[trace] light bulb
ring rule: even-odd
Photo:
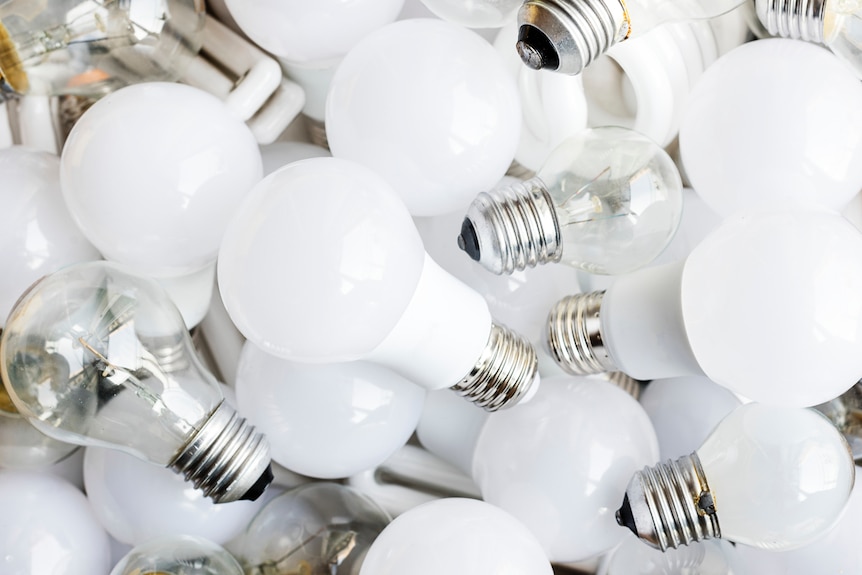
[[[471,258],[493,273],[503,274],[551,262],[559,262],[594,273],[617,274],[629,272],[649,263],[668,245],[679,223],[682,212],[682,182],[672,159],[656,144],[644,136],[624,128],[610,126],[586,130],[562,143],[553,151],[535,177],[523,183],[480,193],[469,207],[457,243]]]
[[[497,28],[503,26],[513,19],[518,8],[523,0],[474,0],[467,2],[456,0],[422,0],[423,4],[435,15],[444,20],[463,26],[471,28]]]
[[[244,336],[268,353],[294,362],[325,363],[364,360],[386,364],[426,390],[453,387],[473,403],[492,410],[518,403],[536,387],[536,356],[531,345],[517,333],[493,324],[485,299],[441,269],[425,252],[419,235],[403,203],[383,178],[355,162],[336,158],[313,158],[288,164],[261,181],[247,196],[226,230],[218,261],[218,284],[227,312]]]
[[[862,84],[840,62],[821,47],[787,39],[766,39],[746,43],[723,56],[708,69],[692,91],[680,128],[679,143],[684,170],[694,189],[715,212],[726,217],[739,210],[804,201],[840,211],[862,188]]]
[[[235,558],[221,546],[204,538],[187,535],[163,536],[152,539],[133,548],[113,568],[110,575],[243,575],[242,569]]]
[[[858,78],[862,80],[862,51],[859,46],[862,41],[862,7],[858,2],[837,0],[802,0],[798,2],[786,0],[755,0],[757,18],[770,34],[784,38],[797,39],[824,45],[840,58]]]
[[[614,45],[629,38],[638,37],[663,23],[709,19],[723,15],[743,4],[745,0],[676,0],[672,2],[652,0],[526,0],[518,11],[519,35],[516,48],[525,65],[533,69],[545,69],[567,74],[578,74]]]
[[[66,205],[84,235],[109,259],[165,282],[189,327],[196,325],[207,312],[214,281],[214,266],[223,230],[242,198],[263,175],[259,147],[246,125],[215,97],[199,89],[177,84],[154,82],[125,87],[96,102],[74,126],[61,155],[61,184]]]
[[[676,549],[669,548],[663,552],[644,545],[635,537],[630,536],[625,538],[621,544],[602,559],[596,575],[739,575],[743,573],[753,573],[757,571],[740,571],[735,558],[735,549],[729,542],[719,539],[711,539],[691,543],[687,546]],[[759,571],[764,573],[773,571]]]
[[[333,156],[356,161],[376,171],[396,190],[413,216],[432,216],[463,209],[477,192],[496,184],[509,167],[518,144],[521,115],[517,89],[495,49],[474,32],[454,24],[434,19],[415,19],[395,22],[371,33],[356,45],[341,62],[331,82],[326,103],[326,129]]]
[[[174,80],[196,55],[201,46],[205,15],[203,4],[195,0],[111,0],[96,2],[85,0],[57,2],[49,1],[9,0],[0,7],[0,97],[31,92],[44,94],[89,93],[101,90],[106,84],[114,86],[143,81]]]
[[[442,573],[453,575],[551,575],[552,568],[541,547],[532,534],[514,517],[491,504],[472,499],[446,498],[423,504],[404,513],[391,522],[373,542],[359,571],[359,575],[392,575],[409,573],[413,575],[438,575]]]
[[[425,394],[424,390],[388,368],[368,362],[356,362],[325,364],[304,364],[288,361],[269,354],[247,340],[243,348],[235,384],[239,409],[269,440],[272,459],[292,471],[311,477],[330,479],[347,477],[361,471],[375,467],[407,442],[415,428],[421,412]]]
[[[3,279],[0,283],[0,329],[18,297],[33,281],[67,264],[100,259],[100,254],[79,230],[63,203],[60,187],[59,160],[55,155],[18,146],[0,150],[0,202],[3,206],[0,216],[0,267],[3,271]]]
[[[31,472],[0,470],[0,506],[4,510],[2,520],[4,535],[0,540],[0,555],[3,559],[2,572],[12,574],[89,575],[108,573],[111,567],[109,537],[96,518],[84,494],[65,480],[48,474]]]
[[[173,469],[217,502],[258,498],[272,478],[266,441],[224,401],[219,385],[200,363],[181,317],[165,291],[152,280],[131,274],[108,262],[92,262],[64,268],[38,281],[21,297],[11,312],[0,340],[0,373],[17,410],[46,435],[71,443],[120,449],[148,461]]]
[[[697,451],[673,461],[646,468],[632,476],[616,520],[650,545],[662,550],[700,540],[720,537],[735,542],[771,550],[793,549],[811,542],[834,525],[844,510],[853,488],[855,469],[847,444],[834,425],[814,410],[749,403],[738,408],[722,420]]]
[[[641,380],[702,374],[743,397],[769,404],[799,407],[812,406],[839,396],[861,378],[862,359],[857,352],[862,325],[862,234],[836,212],[788,206],[774,211],[753,211],[728,218],[701,242],[684,261],[644,269],[618,278],[606,291],[569,296],[554,305],[548,319],[548,346],[558,365],[573,373],[620,371]]]

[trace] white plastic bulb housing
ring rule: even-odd
[[[218,544],[201,537],[186,535],[160,536],[138,545],[121,558],[111,571],[111,575],[141,575],[148,574],[171,575],[243,575],[243,570],[235,558],[225,549]]]
[[[862,187],[862,84],[842,63],[821,47],[803,42],[778,38],[749,42],[729,52],[708,68],[692,91],[680,128],[680,151],[684,168],[693,188],[713,210],[725,217],[737,211],[757,206],[772,207],[794,202],[816,203],[835,210],[843,208]]]
[[[326,103],[326,127],[329,144],[334,156],[354,160],[375,170],[391,184],[413,215],[428,216],[452,212],[464,207],[478,191],[491,187],[502,177],[510,165],[518,145],[521,119],[519,98],[514,82],[493,47],[478,35],[455,24],[433,19],[417,19],[394,22],[370,34],[355,46],[340,64],[332,80]]]
[[[359,575],[392,575],[408,573],[412,575],[437,575],[444,573],[455,575],[497,575],[504,573],[515,575],[551,575],[552,568],[541,547],[532,534],[516,519],[506,512],[486,502],[471,499],[445,498],[423,504],[400,515],[382,531],[372,544],[359,571]]]
[[[38,278],[69,264],[100,259],[101,255],[76,226],[63,202],[60,188],[59,161],[55,155],[19,146],[0,150],[0,178],[4,182],[0,189],[0,202],[3,206],[0,216],[0,267],[3,271],[3,278],[0,282],[0,328],[18,297]]]
[[[200,362],[178,310],[158,283],[106,262],[93,262],[66,267],[38,281],[16,302],[0,339],[0,374],[16,409],[44,434],[71,443],[119,449],[150,462],[173,469],[217,502],[257,498],[272,479],[266,441],[225,403],[218,383]]]
[[[225,0],[225,4],[238,25],[255,43],[274,55],[292,64],[318,64],[331,63],[344,55],[360,40],[370,32],[395,20],[404,4],[404,0],[317,0],[313,3],[296,0],[266,0],[255,2],[247,2],[243,0]]]
[[[422,0],[423,4],[432,12],[441,19],[471,28],[498,28],[513,20],[517,10],[522,3],[522,0],[475,0],[467,2],[456,0]]]
[[[268,436],[273,460],[286,468],[306,476],[328,479],[347,477],[379,465],[408,441],[417,425],[425,397],[425,390],[384,366],[364,361],[326,364],[313,364],[292,362],[269,354],[247,340],[243,348],[235,384],[239,410]]]
[[[854,485],[855,467],[847,443],[831,422],[814,410],[749,403],[738,408],[724,418],[695,453],[636,473],[629,484],[616,520],[651,545],[663,549],[715,537],[775,551],[801,547],[821,536],[836,523],[845,509]]]

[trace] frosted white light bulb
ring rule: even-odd
[[[714,211],[723,216],[758,205],[771,206],[797,201],[816,203],[835,210],[841,210],[862,187],[862,85],[845,66],[821,47],[798,41],[777,38],[749,42],[727,53],[708,69],[693,90],[680,129],[680,152],[685,171],[694,189]]]
[[[218,503],[258,497],[272,479],[266,441],[225,402],[218,383],[199,361],[182,318],[165,291],[153,280],[131,274],[108,262],[94,262],[67,267],[36,282],[16,303],[0,338],[0,373],[16,409],[44,434],[71,443],[120,449],[145,460],[173,469]]]
[[[400,515],[382,531],[372,544],[359,571],[359,575],[438,575],[443,572],[453,575],[551,575],[552,568],[541,547],[532,534],[514,517],[491,504],[471,499],[447,498],[423,504]]]
[[[384,179],[358,163],[336,158],[314,158],[291,163],[263,179],[247,196],[226,230],[218,261],[218,282],[225,308],[239,330],[264,351],[291,361],[327,363],[364,359],[385,364],[426,389],[455,388],[469,400],[491,410],[519,402],[537,382],[535,353],[529,343],[516,333],[494,324],[483,298],[440,268],[424,251],[418,232],[404,205]]]
[[[516,48],[525,65],[533,69],[545,69],[567,74],[578,74],[615,44],[626,39],[639,36],[664,23],[681,21],[704,20],[725,14],[743,4],[744,0],[678,0],[671,2],[651,0],[525,0],[518,13],[519,35]]]
[[[661,550],[715,537],[770,550],[792,549],[809,543],[832,527],[844,511],[854,483],[855,467],[846,442],[832,423],[814,410],[749,403],[738,408],[724,418],[695,453],[637,472],[632,478],[616,518],[620,525],[627,527],[647,543]]]
[[[84,481],[87,495],[100,522],[112,537],[124,543],[138,545],[160,535],[192,535],[206,538],[220,544],[224,544],[240,533],[252,518],[262,507],[263,501],[236,501],[217,505],[179,475],[163,467],[156,466],[119,451],[90,446],[86,448],[84,458]]]
[[[195,325],[205,314],[212,291],[215,259],[224,229],[241,200],[263,174],[258,144],[247,127],[217,98],[201,90],[184,85],[154,82],[125,87],[96,102],[76,123],[67,140],[61,158],[61,179],[63,196],[71,214],[86,237],[100,250],[106,259],[128,265],[137,271],[182,287],[183,280],[189,282],[199,290],[187,297],[181,310],[189,326]]]
[[[422,216],[437,215],[463,209],[476,193],[493,185],[502,177],[510,165],[518,144],[521,114],[517,90],[502,61],[492,46],[475,33],[457,25],[435,19],[417,19],[394,22],[370,34],[355,46],[340,64],[331,83],[326,104],[326,130],[333,156],[354,160],[374,170],[387,180],[402,198],[411,214]]]
[[[134,0],[122,2],[114,0],[95,2],[83,0],[56,2],[34,2],[30,0],[9,0],[0,7],[0,101],[10,94],[22,94],[30,91],[39,94],[84,93],[101,90],[105,85],[115,86],[133,82],[175,79],[190,62],[201,46],[205,14],[203,3],[193,0]]]
[[[244,346],[237,373],[235,384],[239,409],[269,440],[272,459],[286,468],[306,476],[326,479],[346,477],[377,466],[408,440],[414,431],[422,409],[426,391],[386,367],[368,362],[354,362],[316,365],[291,362],[269,354],[247,340]]]
[[[422,0],[423,4],[433,13],[441,19],[470,28],[498,28],[513,20],[518,7],[522,4],[522,0],[473,0],[465,2],[461,0]]]
[[[0,329],[17,299],[33,281],[68,264],[100,259],[100,254],[76,226],[63,202],[60,188],[59,161],[55,155],[18,146],[0,150],[0,203],[3,207],[0,213],[0,267],[3,271],[0,283]]]
[[[187,535],[178,535],[174,536],[159,536],[136,546],[114,566],[111,575],[243,575],[243,570],[235,558],[226,550],[219,545],[204,538]]]
[[[474,260],[493,273],[503,274],[551,262],[559,262],[594,273],[615,274],[630,272],[651,262],[670,242],[682,217],[682,180],[670,156],[649,138],[626,128],[610,126],[585,130],[566,140],[553,151],[535,177],[522,183],[480,193],[468,208],[457,244]]]
[[[644,269],[617,279],[607,291],[570,296],[555,304],[548,319],[548,342],[552,355],[563,368],[574,373],[621,371],[640,380],[702,374],[739,395],[768,404],[801,407],[812,406],[837,397],[857,382],[862,374],[862,357],[857,353],[862,335],[862,234],[837,213],[819,209],[787,208],[770,212],[741,213],[727,219],[692,251],[685,261]]]
[[[0,540],[0,554],[3,573],[16,574],[89,575],[108,573],[111,567],[109,537],[96,518],[84,494],[66,481],[52,475],[30,472],[0,470],[0,506],[3,510],[3,536]]]

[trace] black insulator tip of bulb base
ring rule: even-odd
[[[481,253],[477,234],[472,222],[469,218],[465,218],[462,223],[460,234],[457,239],[458,245],[460,249],[467,253],[470,258],[475,261],[479,261]]]
[[[548,36],[540,29],[531,25],[522,25],[519,30],[516,48],[521,59],[526,66],[534,70],[540,70],[544,69],[555,70],[559,68],[560,64],[559,54]]]
[[[239,499],[240,500],[255,501],[265,492],[270,483],[274,480],[274,476],[271,464],[269,464],[259,478],[255,482]]]
[[[627,493],[624,497],[621,507],[616,512],[615,517],[618,525],[629,528],[636,536],[638,532],[629,499]]]

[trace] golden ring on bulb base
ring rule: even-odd
[[[23,64],[13,41],[6,27],[0,21],[0,88],[4,85],[8,86],[15,92],[19,94],[25,93],[29,88],[29,80],[23,68]]]
[[[626,26],[626,32],[622,39],[623,40],[627,39],[631,36],[632,32],[632,24],[630,15],[625,0],[619,0],[621,6],[623,11],[623,19]]]

